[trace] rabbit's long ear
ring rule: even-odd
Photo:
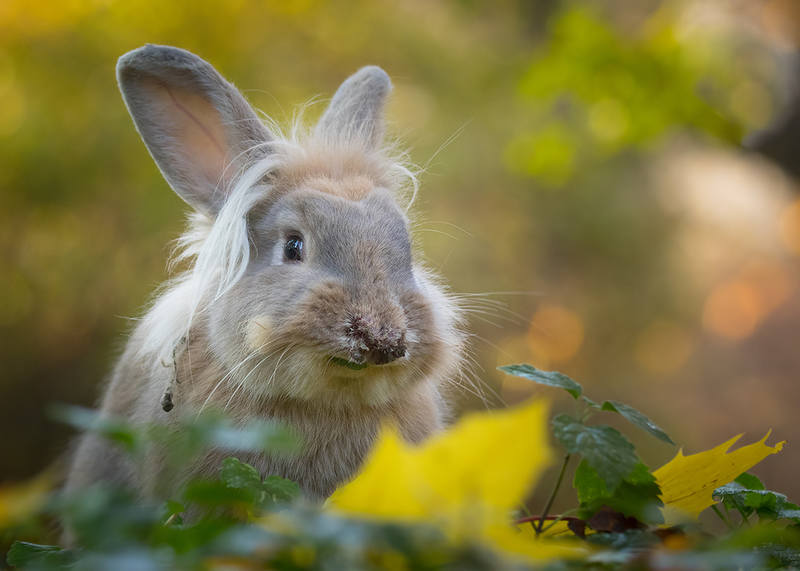
[[[273,137],[237,89],[223,78],[210,64],[188,51],[168,46],[147,45],[121,56],[117,65],[117,77],[124,100],[139,133],[166,180],[179,196],[196,209],[207,214],[215,215],[224,203],[227,184],[245,162],[267,152],[264,144]]]
[[[384,122],[383,111],[385,102],[392,86],[389,76],[378,66],[367,66],[362,68],[342,83],[316,127],[316,133],[329,141],[347,143],[356,142],[364,144],[368,148],[374,148],[382,141],[384,130]]]

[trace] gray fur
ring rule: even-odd
[[[179,196],[196,209],[211,214],[217,213],[224,199],[225,187],[240,167],[266,151],[266,144],[274,138],[235,87],[224,79],[210,64],[188,51],[169,46],[147,45],[121,56],[117,65],[117,79],[125,103],[143,140],[163,175]],[[207,134],[217,130],[225,135],[215,145],[208,139],[183,137],[183,130],[191,123]],[[198,104],[195,109],[209,112],[185,114],[186,107],[178,104],[181,97],[199,98],[196,103],[207,102],[207,109]],[[198,152],[204,143],[209,143],[224,156],[222,164],[212,164],[207,152]]]
[[[235,235],[247,234],[244,272],[222,293],[211,287],[196,310],[185,301],[202,281],[190,270],[166,288],[133,332],[102,399],[101,412],[135,422],[173,425],[180,414],[194,414],[206,407],[223,409],[238,422],[257,417],[283,420],[304,437],[307,445],[298,457],[243,456],[263,473],[292,478],[310,497],[324,498],[358,469],[382,422],[393,420],[407,440],[417,443],[441,427],[446,410],[440,387],[459,368],[462,339],[457,308],[431,275],[413,261],[408,218],[395,199],[397,165],[381,150],[381,108],[391,85],[383,70],[366,67],[344,82],[311,137],[301,142],[282,140],[259,126],[243,98],[203,60],[176,48],[146,46],[119,59],[120,88],[141,135],[172,187],[203,214],[196,215],[187,235],[191,255],[216,261],[217,246],[210,238],[226,219]],[[211,181],[198,174],[172,110],[165,111],[152,85],[168,85],[202,108],[209,102],[220,116],[230,157],[259,141],[275,141],[269,156],[278,166],[248,186],[234,180],[231,196],[209,194]],[[75,489],[104,479],[124,483],[147,495],[163,496],[190,476],[214,473],[224,452],[216,452],[174,474],[166,474],[163,452],[153,450],[139,466],[130,463],[109,444],[89,434],[83,437],[72,461],[67,487]],[[296,263],[284,257],[286,241],[299,234],[305,240],[304,259]],[[158,403],[166,387],[175,385],[175,411],[165,412]],[[358,372],[333,362],[331,356],[369,365]],[[183,318],[189,323],[185,340],[174,339]],[[153,346],[175,356],[173,364],[147,348]],[[230,203],[251,205],[243,217]],[[259,154],[245,153],[246,161],[259,163]]]
[[[380,144],[384,133],[383,109],[387,98],[392,88],[391,80],[384,70],[376,66],[365,66],[347,79],[339,88],[317,126],[317,133],[329,140],[361,141],[366,147],[371,148]]]

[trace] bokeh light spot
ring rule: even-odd
[[[753,284],[738,279],[731,281],[724,282],[713,289],[706,301],[703,313],[703,325],[710,331],[724,338],[735,340],[744,339],[752,334],[765,314],[765,306],[757,288]]]
[[[556,305],[543,305],[534,314],[531,321],[528,337],[529,347],[539,363],[558,363],[567,361],[577,354],[583,343],[584,337],[584,324],[579,315],[573,311],[564,307]]]
[[[782,213],[779,220],[780,234],[784,244],[791,251],[796,254],[800,254],[800,198],[788,206]]]
[[[646,327],[637,338],[634,352],[637,363],[647,372],[658,374],[668,374],[677,371],[685,364],[692,352],[693,346],[690,334],[681,326],[673,321],[665,320],[656,320]]]

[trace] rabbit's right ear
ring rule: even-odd
[[[207,62],[186,50],[168,46],[147,45],[121,56],[117,65],[117,77],[124,101],[144,142],[165,178],[178,195],[197,210],[213,216],[221,209],[231,180],[245,163],[267,153],[266,144],[274,138],[238,90],[228,82]]]

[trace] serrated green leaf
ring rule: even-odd
[[[561,388],[567,391],[572,397],[576,399],[581,395],[582,391],[581,385],[569,377],[559,372],[553,371],[544,371],[536,368],[528,364],[505,365],[497,368],[508,374],[526,379],[543,385]]]
[[[734,482],[718,488],[713,492],[713,497],[719,500],[729,509],[735,509],[748,516],[755,511],[760,518],[771,519],[792,519],[800,514],[797,506],[789,502],[784,494],[764,489],[763,484],[754,476],[746,474],[737,478]],[[745,482],[761,487],[754,489],[746,488],[741,482]]]
[[[739,484],[745,488],[753,490],[766,490],[766,488],[759,478],[754,475],[747,473],[743,473],[734,480],[735,483]]]
[[[73,552],[54,545],[44,545],[20,541],[16,541],[12,545],[7,554],[6,561],[10,566],[22,568],[27,566],[58,568],[65,567],[71,563],[74,558]]]
[[[787,505],[781,507],[777,512],[777,519],[789,519],[793,520],[797,523],[800,523],[800,508],[796,505],[791,503],[787,503]]]
[[[602,405],[602,410],[615,412],[619,414],[636,426],[646,431],[657,438],[670,444],[675,445],[674,441],[659,427],[650,419],[645,415],[636,409],[624,403],[617,401],[605,401]]]
[[[660,499],[660,489],[654,477],[643,463],[637,463],[632,471],[611,493],[599,473],[584,459],[579,465],[576,471],[574,483],[580,503],[579,517],[586,519],[590,518],[602,508],[606,506],[627,516],[635,518],[644,523],[653,524],[663,523],[663,517],[659,508],[663,505]]]
[[[257,470],[248,464],[242,462],[234,457],[229,457],[223,460],[220,472],[220,479],[228,486],[232,488],[249,489],[256,490],[260,488],[262,482],[261,477]]]
[[[266,493],[266,504],[275,504],[288,503],[300,496],[300,489],[297,483],[287,479],[273,475],[265,478],[263,483],[262,488]]]
[[[608,490],[613,492],[623,479],[629,476],[638,462],[634,447],[624,436],[612,427],[603,425],[586,425],[565,414],[561,414],[552,419],[553,434],[569,453],[580,454],[587,463],[596,470],[605,483]]]

